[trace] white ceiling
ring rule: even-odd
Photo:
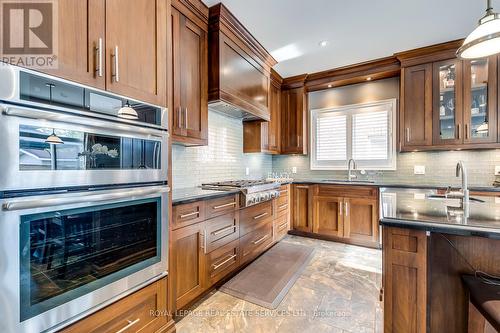
[[[325,70],[392,55],[397,52],[465,37],[476,25],[479,18],[483,15],[486,5],[486,0],[222,0],[224,4],[243,24],[265,48],[273,54],[279,50],[289,50],[284,53],[295,57],[280,62],[274,67],[283,77]],[[221,0],[203,0],[209,6],[216,4]],[[500,0],[493,0],[494,8],[500,11]],[[329,44],[325,47],[318,46],[321,40],[328,40]]]

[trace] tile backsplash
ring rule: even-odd
[[[209,111],[209,146],[197,147],[188,147],[173,145],[172,151],[173,165],[173,188],[180,188],[197,186],[204,182],[240,179],[256,179],[265,178],[269,172],[291,172],[293,167],[297,167],[297,173],[290,175],[296,179],[341,179],[346,177],[347,171],[310,171],[309,156],[273,156],[262,154],[243,154],[243,128],[242,121],[222,115],[213,111]],[[494,180],[494,174],[495,166],[500,166],[500,150],[483,150],[477,151],[410,152],[398,154],[396,171],[367,171],[366,175],[362,175],[357,171],[358,179],[367,179],[392,183],[441,185],[460,185],[460,179],[455,177],[455,168],[457,161],[463,160],[468,169],[469,177],[469,184],[479,186],[491,186]],[[425,175],[414,175],[414,169],[416,165],[425,167]],[[245,171],[248,166],[249,176]]]
[[[181,188],[197,186],[204,182],[243,179],[262,179],[272,170],[272,156],[263,154],[243,154],[243,125],[241,120],[228,117],[213,111],[209,110],[208,123],[208,146],[196,147],[187,147],[176,145],[172,145],[172,188]],[[246,175],[246,168],[249,168],[249,175]]]
[[[458,161],[463,160],[468,170],[468,181],[470,185],[481,186],[491,186],[495,178],[494,173],[496,165],[500,166],[500,150],[483,150],[479,151],[455,151],[399,153],[397,160],[397,171],[368,171],[363,176],[357,171],[358,179],[367,179],[392,183],[418,184],[429,185],[460,185],[460,179],[455,176],[455,168]],[[291,172],[293,167],[297,167],[297,173],[290,175],[296,179],[345,179],[348,171],[324,171],[310,170],[309,156],[273,156],[273,172]],[[425,166],[425,175],[414,175],[414,165]]]

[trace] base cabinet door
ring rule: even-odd
[[[167,278],[163,278],[118,301],[103,309],[60,331],[62,333],[99,333],[132,332],[154,332],[163,330],[171,318],[166,315],[167,311]]]
[[[421,231],[388,227],[383,227],[383,260],[384,270],[383,280],[384,314],[384,333],[426,333],[427,275],[427,239],[425,231]]]
[[[339,197],[315,197],[313,199],[313,220],[312,231],[319,234],[340,237],[344,237],[344,216],[343,207],[344,205],[343,198]]]
[[[312,232],[312,212],[311,208],[312,202],[312,187],[308,185],[293,185],[292,201],[293,217],[293,229],[297,231]]]
[[[366,242],[368,246],[371,243],[377,244],[379,240],[378,206],[378,202],[376,199],[356,198],[344,198],[344,237],[357,241]]]
[[[206,273],[204,256],[205,258],[204,248],[206,241],[204,233],[204,223],[200,223],[178,229],[172,232],[171,268],[171,272],[174,280],[173,295],[175,303],[175,309],[179,309],[186,305],[202,293],[205,289]]]

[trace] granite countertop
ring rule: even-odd
[[[436,185],[414,184],[408,184],[394,183],[379,181],[372,182],[362,181],[351,181],[316,179],[294,179],[289,181],[281,181],[280,184],[328,184],[337,185],[360,186],[373,186],[381,188],[395,188],[418,189],[446,189],[449,185]],[[199,200],[214,198],[239,193],[238,190],[223,191],[211,190],[205,190],[198,187],[188,187],[190,188],[173,189],[172,194],[172,202],[174,205],[184,203],[192,202]],[[500,188],[481,186],[470,186],[469,189],[473,191],[500,192]],[[456,186],[452,186],[453,188],[457,188]]]
[[[172,189],[172,202],[175,206],[177,204],[193,202],[199,200],[205,199],[209,199],[226,196],[232,194],[239,193],[239,190],[230,190],[226,191],[220,190],[206,190],[199,187],[188,187],[190,188]]]
[[[475,235],[500,239],[500,201],[497,197],[476,195],[470,196],[483,202],[471,200],[469,206],[469,216],[465,217],[460,209],[460,199],[433,199],[428,196],[436,194],[436,190],[399,188],[382,188],[381,193],[381,216],[380,223],[384,225],[419,229],[434,232],[440,232],[464,235]]]
[[[325,184],[340,185],[363,186],[373,186],[381,188],[385,187],[392,188],[427,189],[446,189],[451,185],[443,184],[434,184],[396,183],[380,181],[358,181],[354,180],[350,182],[346,180],[309,179],[294,179],[291,183],[298,184]],[[477,185],[469,185],[469,191],[488,192],[500,192],[500,187],[487,186]],[[459,185],[452,185],[451,187],[455,189],[461,188]]]

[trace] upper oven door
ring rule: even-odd
[[[131,125],[97,118],[83,117],[59,111],[6,104],[0,104],[0,150],[2,154],[0,161],[0,191],[50,188],[160,182],[167,182],[168,159],[167,150],[168,131]],[[60,145],[47,143],[47,138],[54,133],[61,141]]]
[[[168,186],[149,186],[143,187],[93,191],[17,198],[0,199],[0,319],[0,332],[12,332],[35,333],[55,330],[92,312],[126,295],[167,274],[168,260]]]

